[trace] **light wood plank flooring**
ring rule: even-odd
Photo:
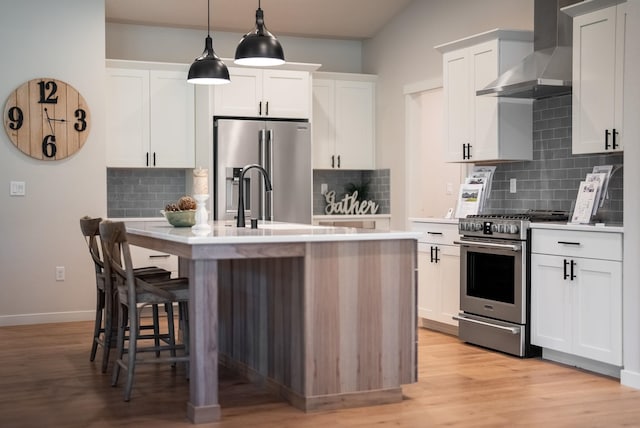
[[[520,359],[461,343],[454,337],[419,329],[419,383],[405,386],[403,402],[391,405],[304,414],[259,387],[222,372],[220,394],[223,422],[199,425],[203,427],[265,427],[274,428],[423,427],[446,426],[481,427],[532,426],[548,427],[573,426],[587,427],[640,426],[640,392],[620,385],[616,380],[537,359]],[[101,374],[98,356],[94,364],[88,361],[92,325],[88,322],[70,323],[0,328],[0,427],[191,427],[185,415],[188,386],[183,369],[149,365],[139,366],[131,402],[122,402],[122,387],[110,387],[110,376]]]

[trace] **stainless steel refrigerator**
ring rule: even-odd
[[[248,170],[244,178],[244,196],[245,218],[310,224],[312,220],[312,179],[310,125],[307,120],[262,120],[214,118],[214,220],[234,220],[237,214],[238,190],[240,183],[240,173],[243,167],[250,164],[258,164],[266,170],[270,177],[273,189],[270,193],[265,191],[264,181],[257,169]]]

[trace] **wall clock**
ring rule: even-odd
[[[36,78],[24,83],[9,95],[5,105],[4,114],[4,127],[12,143],[21,151],[32,158],[44,160],[60,160],[72,155],[80,149],[86,141],[90,127],[90,113],[86,102],[80,93],[70,85],[60,80],[49,78]]]

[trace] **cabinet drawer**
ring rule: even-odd
[[[622,260],[622,235],[617,233],[599,232],[565,231],[538,229],[532,230],[532,253],[556,255],[571,257],[578,257],[620,261]]]
[[[153,266],[165,269],[172,272],[172,277],[178,277],[178,260],[177,256],[172,255],[140,247],[131,246],[131,252],[132,262],[134,267],[142,267]]]
[[[418,242],[433,244],[449,245],[453,245],[453,241],[459,239],[458,227],[458,223],[441,223],[419,222],[412,222],[411,231],[420,232],[422,236],[419,238]]]

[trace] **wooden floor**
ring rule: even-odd
[[[538,426],[550,427],[567,426],[593,427],[640,426],[640,392],[620,385],[616,380],[537,359],[520,359],[461,343],[454,337],[419,329],[419,383],[405,386],[403,402],[391,405],[304,414],[259,387],[225,373],[221,375],[220,399],[223,417],[222,422],[198,425],[204,427],[340,428],[345,427],[418,427],[450,426],[473,427]],[[110,376],[100,373],[98,357],[94,363],[89,362],[91,322],[70,323],[0,328],[0,427],[191,427],[185,416],[188,388],[183,369],[148,365],[139,367],[131,402],[122,402],[122,387],[110,387]]]

